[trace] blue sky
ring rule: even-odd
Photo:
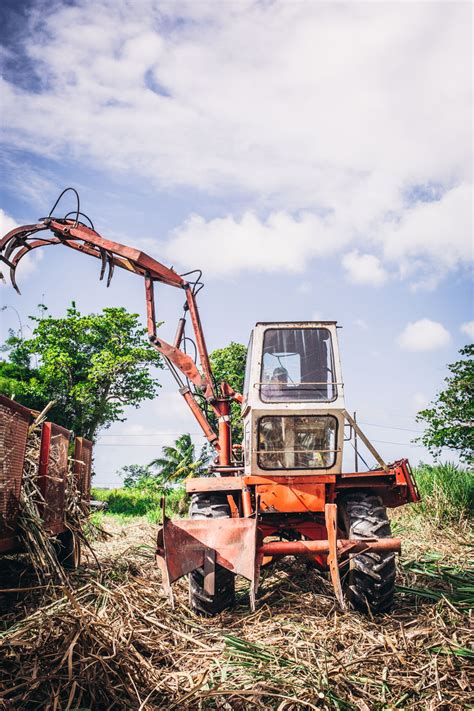
[[[471,5],[467,3],[199,2],[139,0],[56,2],[33,1],[1,3],[2,53],[1,233],[47,214],[61,188],[71,184],[79,190],[83,207],[102,234],[142,248],[177,269],[203,268],[206,286],[199,299],[210,349],[235,341],[246,343],[253,324],[259,320],[338,319],[347,402],[386,458],[428,459],[426,451],[410,442],[416,435],[415,413],[434,397],[459,349],[474,338],[472,303],[472,134]],[[16,308],[24,326],[42,299],[54,315],[61,315],[72,298],[83,312],[119,304],[143,315],[143,284],[131,275],[116,274],[108,291],[99,281],[97,262],[56,247],[19,268],[20,298],[7,285],[0,288],[1,303]],[[159,399],[129,413],[128,421],[104,432],[96,449],[97,482],[111,485],[120,465],[149,461],[177,432],[199,432],[168,377],[160,374],[163,386]],[[164,286],[158,290],[158,313],[170,335],[180,314],[182,295]],[[19,325],[16,312],[11,307],[2,312],[2,336]]]

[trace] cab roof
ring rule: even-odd
[[[305,326],[315,324],[332,325],[337,324],[337,321],[331,320],[309,320],[307,321],[286,321],[264,322],[258,322],[254,325],[259,326],[277,326],[275,325],[284,326]]]

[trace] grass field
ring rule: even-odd
[[[154,564],[155,525],[149,521],[150,510],[138,517],[123,510],[101,516],[101,523],[110,535],[93,540],[93,553],[86,553],[81,569],[70,577],[70,585],[37,590],[25,571],[21,578],[22,591],[8,593],[12,608],[0,618],[0,708],[29,709],[142,709],[272,709],[283,711],[302,709],[384,710],[403,709],[464,709],[474,702],[471,670],[473,661],[472,608],[474,601],[474,541],[469,498],[463,514],[453,500],[449,516],[437,503],[448,475],[425,472],[424,492],[434,500],[391,512],[393,528],[404,540],[398,573],[396,603],[391,613],[373,619],[354,612],[339,610],[327,579],[302,563],[288,558],[264,572],[255,614],[249,611],[247,582],[238,580],[237,607],[210,620],[197,617],[188,606],[186,580],[176,583],[175,610],[171,610],[160,589],[160,575]],[[472,491],[469,481],[457,488]],[[108,494],[115,506],[120,496]]]
[[[146,516],[149,522],[154,523],[159,522],[161,515],[161,494],[152,492],[125,488],[109,489],[93,488],[92,493],[92,498],[107,503],[107,515],[121,516],[124,521],[128,517]],[[166,493],[166,512],[168,516],[184,514],[187,507],[184,487],[178,487]]]

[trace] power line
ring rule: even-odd
[[[421,433],[422,435],[423,431],[422,430],[418,430],[412,429],[393,426],[378,424],[360,421],[358,423],[363,424],[367,426],[371,426],[379,428],[389,429],[416,433]]]
[[[159,437],[176,436],[183,434],[182,432],[158,432],[138,433],[123,433],[99,435],[99,438],[108,437],[150,437],[155,436]],[[423,434],[423,430],[412,429],[373,423],[362,421],[358,423],[368,426],[391,430],[402,431],[406,432]],[[203,433],[199,432],[187,432],[192,436],[203,436]]]
[[[134,447],[138,448],[143,447],[148,447],[146,448],[157,446],[155,443],[145,444],[116,443],[106,444],[96,443],[95,447]],[[418,445],[410,443],[404,442],[398,442],[379,440],[371,440],[372,442],[379,443],[394,445],[414,447],[419,448],[426,448],[422,445]]]
[[[418,445],[405,442],[397,442],[378,440],[370,440],[373,442],[393,445],[406,446],[418,448],[426,448],[422,445]]]
[[[157,436],[181,436],[184,432],[158,432],[140,433],[120,433],[112,434],[114,433],[103,434],[99,435],[99,438],[108,437],[134,437]],[[202,432],[187,432],[184,434],[189,434],[192,436],[204,435]]]

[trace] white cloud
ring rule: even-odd
[[[447,345],[450,341],[450,334],[442,324],[425,318],[417,321],[408,323],[404,330],[399,336],[397,340],[399,346],[405,350],[414,351],[424,351],[433,350]]]
[[[339,248],[338,236],[333,233],[330,219],[325,220],[311,214],[304,214],[298,219],[284,212],[272,213],[266,221],[261,221],[255,214],[246,212],[239,221],[231,216],[206,221],[198,215],[191,216],[182,227],[173,232],[165,250],[166,258],[172,262],[187,266],[202,263],[206,265],[206,275],[222,276],[244,270],[255,270],[264,272],[287,271],[295,273],[303,272],[309,258],[328,255],[335,252]]]
[[[0,209],[0,236],[2,237],[12,230],[19,226],[12,217],[7,214],[1,207]]]
[[[359,285],[363,285],[380,286],[386,283],[388,279],[388,274],[382,266],[379,258],[374,255],[368,254],[360,254],[356,249],[342,257],[342,264],[347,273],[349,280],[353,283]]]
[[[218,246],[212,269],[222,272],[249,268],[303,270],[307,259],[337,251],[352,242],[371,258],[375,247],[385,260],[369,270],[371,283],[383,281],[380,276],[394,264],[412,284],[432,286],[442,275],[471,259],[465,242],[469,223],[469,202],[471,122],[469,5],[461,3],[329,3],[178,1],[131,3],[127,0],[81,0],[63,5],[37,0],[29,16],[29,34],[23,46],[39,78],[34,92],[5,79],[2,85],[4,137],[14,149],[26,150],[54,159],[88,163],[130,180],[137,176],[164,190],[180,186],[248,200],[245,217],[223,217],[205,224],[194,216],[175,233],[176,245],[169,248],[181,258],[190,226],[196,227],[204,249]],[[434,185],[447,194],[437,203],[416,203],[406,195],[417,185],[432,195]],[[216,235],[217,227],[225,228],[238,242],[227,255]],[[286,222],[295,243],[295,255],[280,241],[278,224]],[[251,261],[247,235],[256,235],[257,258]],[[282,255],[261,253],[273,243]],[[71,27],[80,41],[71,43]],[[33,192],[43,194],[41,180]],[[321,238],[323,249],[314,245]]]
[[[460,328],[461,332],[467,335],[470,339],[474,340],[474,321],[470,321],[470,322],[463,323]]]
[[[418,286],[433,287],[444,273],[462,264],[473,260],[473,248],[472,237],[473,231],[472,216],[473,200],[472,187],[467,184],[462,184],[446,192],[439,201],[420,203],[407,210],[397,224],[393,225],[387,223],[379,238],[382,243],[386,259],[398,262],[403,276],[410,277],[415,273]]]

